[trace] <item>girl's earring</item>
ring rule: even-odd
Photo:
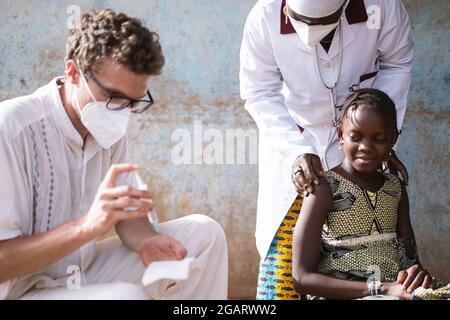
[[[343,150],[342,145],[341,143],[339,146],[339,150],[343,151],[341,150]]]

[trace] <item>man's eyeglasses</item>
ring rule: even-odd
[[[122,110],[130,107],[132,113],[142,113],[149,109],[154,104],[154,100],[149,90],[147,90],[146,96],[143,97],[143,99],[138,99],[136,100],[125,97],[111,94],[92,74],[87,78],[93,80],[94,83],[100,88],[102,92],[108,99],[106,103],[106,109],[117,111]]]

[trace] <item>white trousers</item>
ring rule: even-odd
[[[187,300],[212,299],[222,300],[227,299],[228,275],[228,259],[226,238],[223,229],[215,220],[203,215],[193,215],[159,224],[160,233],[173,237],[182,243],[187,250],[189,257],[195,257],[190,269],[189,278],[181,281],[161,280],[146,287],[142,285],[141,281],[145,268],[138,254],[129,249],[116,237],[100,242],[99,247],[94,260],[85,273],[87,285],[83,285],[78,289],[69,289],[65,287],[38,289],[26,293],[19,299],[46,300],[88,300],[92,299],[107,300],[133,300],[166,299],[172,300],[181,299]]]

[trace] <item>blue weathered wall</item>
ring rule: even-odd
[[[411,176],[409,191],[412,224],[415,230],[422,262],[438,275],[450,282],[450,206],[449,185],[450,181],[449,168],[450,151],[449,147],[450,135],[449,127],[450,115],[450,61],[449,46],[450,40],[449,25],[450,17],[449,13],[450,3],[445,0],[424,1],[414,0],[404,1],[411,18],[413,35],[416,46],[416,58],[414,66],[409,107],[405,120],[404,131],[399,149],[399,156],[404,159]]]
[[[0,0],[0,100],[29,93],[46,83],[53,77],[62,74],[65,42],[67,34],[67,8],[72,5],[79,5],[83,12],[96,8],[112,8],[140,18],[152,29],[160,34],[167,61],[163,74],[151,83],[151,90],[158,103],[149,113],[134,118],[130,126],[131,149],[133,160],[142,166],[145,179],[154,189],[160,214],[163,220],[177,217],[194,212],[207,214],[220,222],[227,231],[230,255],[230,297],[253,297],[255,292],[258,258],[254,242],[254,237],[257,188],[257,168],[255,164],[239,165],[175,165],[171,160],[171,151],[176,144],[171,138],[173,132],[182,127],[194,133],[194,121],[202,121],[203,131],[216,128],[225,135],[227,129],[256,129],[239,98],[238,75],[238,55],[245,19],[255,0],[197,1],[168,0],[160,1],[62,1]],[[411,18],[416,46],[416,58],[409,109],[407,113],[399,154],[409,168],[411,179],[409,188],[412,220],[416,233],[423,263],[440,277],[450,278],[450,253],[449,246],[450,208],[448,192],[449,116],[449,3],[445,0],[425,1],[405,0]],[[251,153],[256,150],[256,144],[251,142],[249,148]]]

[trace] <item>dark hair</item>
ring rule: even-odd
[[[149,31],[138,19],[129,17],[122,13],[117,13],[109,9],[98,11],[93,11],[82,16],[80,26],[70,30],[70,35],[67,42],[66,49],[66,61],[69,59],[77,59],[83,71],[89,74],[95,69],[100,59],[110,57],[127,67],[132,71],[138,74],[143,74],[156,75],[160,74],[164,63],[164,58],[159,41],[159,36],[154,32]]]
[[[397,133],[398,133],[397,120],[397,114],[395,104],[389,96],[380,90],[370,88],[369,88],[355,90],[351,95],[349,95],[342,109],[342,115],[337,124],[341,127],[343,118],[351,118],[352,122],[356,122],[355,115],[357,110],[362,106],[373,110],[384,118],[387,128]]]

